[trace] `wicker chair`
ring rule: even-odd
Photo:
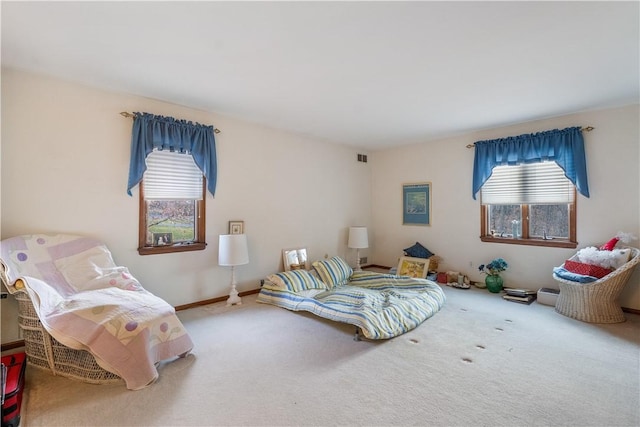
[[[50,335],[43,326],[38,317],[28,293],[23,289],[14,294],[19,305],[19,325],[23,333],[28,365],[51,371],[54,375],[58,375],[93,384],[107,384],[124,382],[119,376],[100,367],[91,353],[83,350],[75,350],[63,345]]]
[[[626,321],[622,310],[617,300],[630,277],[635,267],[640,261],[640,250],[636,248],[631,248],[631,253],[629,261],[609,274],[593,282],[587,283],[579,283],[562,279],[554,273],[553,277],[559,283],[560,293],[555,308],[558,313],[582,321],[592,323],[617,323]]]

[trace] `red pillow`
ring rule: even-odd
[[[583,275],[601,278],[611,273],[614,269],[609,269],[594,265],[577,262],[570,260],[566,260],[564,264],[564,268],[568,271],[578,274]]]

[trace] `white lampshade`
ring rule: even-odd
[[[367,228],[362,226],[358,226],[356,227],[350,227],[349,231],[348,246],[350,248],[368,248],[368,239]]]
[[[249,262],[247,239],[245,234],[235,234],[231,235],[219,235],[219,251],[218,262],[220,266],[232,266],[248,264]]]

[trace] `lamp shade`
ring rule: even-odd
[[[247,239],[245,234],[235,234],[231,235],[219,235],[219,245],[218,264],[221,266],[230,266],[243,265],[249,263]]]
[[[350,227],[349,231],[348,246],[350,248],[368,248],[368,239],[367,228],[359,226],[357,227]]]

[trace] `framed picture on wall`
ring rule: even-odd
[[[156,246],[162,246],[169,245],[173,244],[173,234],[171,233],[152,233],[153,245]]]
[[[242,221],[229,221],[229,234],[244,234],[244,222]]]
[[[431,182],[424,182],[422,183],[415,183],[403,184],[402,196],[403,202],[403,225],[422,225],[426,226],[431,225]]]
[[[422,258],[408,257],[404,256],[400,258],[396,274],[400,276],[408,276],[414,278],[426,278],[429,269],[430,261],[428,258]]]

